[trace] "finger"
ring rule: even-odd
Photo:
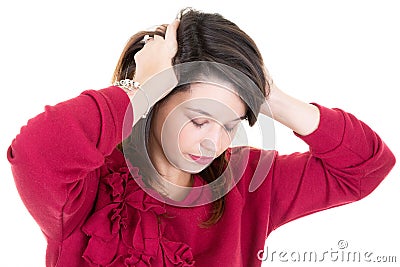
[[[164,37],[166,32],[167,26],[168,25],[161,25],[157,27],[154,32],[155,32],[155,35],[158,35]]]
[[[161,35],[157,33],[155,33],[153,39],[157,41],[158,40],[164,40],[164,37]]]
[[[166,32],[167,26],[168,25],[160,25],[155,29],[154,34],[154,39],[157,40],[157,39],[161,40],[162,39],[163,41]]]
[[[169,24],[166,30],[165,39],[167,42],[176,43],[177,37],[177,31],[180,21],[177,19],[176,19],[170,24]]]
[[[143,39],[143,40],[145,44],[152,40],[153,40],[153,36],[147,35],[145,35]]]
[[[162,33],[164,35],[165,35],[168,24],[161,24],[163,25],[159,25],[156,29],[156,31]]]

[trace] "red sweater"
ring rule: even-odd
[[[352,115],[341,110],[319,106],[321,116],[319,128],[307,136],[298,136],[310,146],[310,152],[280,155],[275,151],[267,151],[249,147],[230,148],[229,153],[243,153],[243,161],[236,164],[245,168],[243,175],[235,187],[227,194],[224,214],[218,223],[209,228],[200,228],[197,223],[207,220],[211,204],[189,208],[173,206],[160,202],[144,192],[136,183],[137,173],[130,174],[122,153],[115,147],[126,136],[122,136],[122,124],[129,101],[124,91],[116,86],[100,90],[87,90],[77,97],[53,106],[46,106],[45,111],[29,121],[13,141],[7,153],[18,190],[24,203],[46,236],[48,244],[46,261],[48,266],[68,267],[85,266],[261,266],[261,261],[257,257],[257,252],[264,248],[265,238],[276,228],[292,220],[314,212],[359,200],[373,191],[389,172],[395,163],[395,157],[375,132]],[[270,162],[272,158],[273,162],[267,176],[257,178],[264,181],[255,192],[249,192],[249,186],[258,163]],[[195,186],[204,183],[200,177],[195,176]],[[187,199],[196,199],[190,192]],[[172,215],[168,217],[158,216],[165,213]]]

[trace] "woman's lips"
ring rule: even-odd
[[[213,161],[214,158],[212,157],[197,156],[190,154],[188,155],[197,163],[202,165],[206,165]]]

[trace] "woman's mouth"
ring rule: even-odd
[[[202,165],[206,165],[212,162],[214,158],[212,157],[197,156],[190,154],[188,155],[197,163]]]

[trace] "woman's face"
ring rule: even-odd
[[[245,118],[246,106],[239,96],[232,90],[217,85],[204,83],[195,83],[190,86],[190,90],[177,93],[173,95],[163,103],[159,107],[153,117],[150,136],[151,142],[151,150],[169,162],[173,167],[189,173],[198,173],[207,167],[211,162],[225,151],[231,143],[241,120]]]

